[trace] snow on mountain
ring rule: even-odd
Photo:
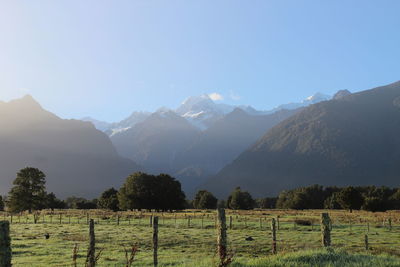
[[[202,130],[206,129],[217,120],[222,118],[226,114],[232,111],[235,107],[230,105],[224,104],[215,103],[207,94],[204,94],[200,96],[193,96],[188,98],[175,110],[177,114],[185,118],[193,125]]]
[[[198,96],[192,96],[184,100],[177,109],[173,110],[163,107],[154,112],[162,117],[169,116],[173,113],[184,118],[194,126],[201,130],[205,130],[236,108],[240,108],[241,109],[250,115],[258,116],[259,115],[268,115],[280,110],[293,110],[323,101],[331,99],[331,96],[321,93],[317,93],[299,102],[289,103],[281,105],[271,110],[257,110],[251,106],[241,105],[237,106],[220,103],[217,103],[211,99],[209,95],[205,94]],[[100,121],[90,118],[84,118],[83,120],[92,122],[96,128],[105,132],[110,136],[123,132],[130,129],[138,123],[142,122],[155,113],[146,112],[133,112],[128,118],[116,123],[109,123]]]
[[[105,132],[110,136],[123,132],[131,128],[137,124],[138,123],[142,122],[147,118],[149,117],[151,113],[150,112],[134,111],[130,116],[123,120],[119,122],[113,123],[111,123]]]
[[[301,102],[289,103],[281,105],[280,105],[269,112],[275,112],[283,109],[287,109],[290,110],[308,106],[312,104],[315,104],[319,102],[330,100],[332,97],[329,95],[324,94],[317,92],[317,93],[308,97],[302,101]]]

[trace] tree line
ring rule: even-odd
[[[58,199],[54,193],[47,193],[45,185],[46,175],[37,168],[27,167],[18,172],[8,196],[0,198],[0,211],[7,207],[7,211],[14,212],[29,211],[45,209],[105,209],[114,211],[125,210],[150,210],[165,211],[180,210],[189,208],[202,209],[214,209],[220,207],[238,210],[263,209],[334,209],[378,211],[395,210],[400,209],[400,188],[395,188],[370,186],[326,187],[315,185],[282,191],[277,197],[269,197],[254,199],[249,192],[243,190],[239,187],[235,188],[226,200],[222,199],[218,200],[211,192],[204,190],[199,190],[193,200],[189,201],[182,190],[180,182],[166,174],[154,175],[138,172],[128,176],[119,190],[112,188],[107,189],[96,199],[90,200],[80,197],[70,197],[64,200]]]
[[[185,195],[181,188],[181,183],[174,178],[166,174],[152,175],[140,172],[135,173],[129,176],[119,190],[112,188],[105,190],[98,199],[88,200],[81,197],[70,197],[64,200],[58,199],[54,193],[47,193],[45,183],[46,176],[41,170],[31,167],[27,167],[18,172],[8,196],[4,198],[0,196],[0,209],[4,210],[5,206],[9,212],[16,212],[29,211],[45,209],[64,209],[68,208],[79,209],[107,209],[115,211],[119,210],[148,209],[161,211],[176,210],[181,210],[187,208],[187,203]]]

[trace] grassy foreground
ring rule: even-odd
[[[351,254],[341,250],[330,249],[332,250],[319,249],[321,250],[313,250],[294,252],[283,254],[279,254],[275,256],[264,257],[256,259],[248,259],[238,258],[229,266],[234,267],[367,267],[372,266],[376,267],[385,266],[400,266],[400,258],[387,255],[381,255],[359,254],[361,253]],[[187,267],[191,266],[206,267],[215,265],[215,261],[211,260],[205,260],[196,264],[190,263],[178,265],[180,267]]]
[[[400,215],[396,212],[379,213],[357,212],[351,214],[341,211],[329,211],[333,220],[332,239],[333,251],[321,250],[319,218],[321,211],[272,211],[227,211],[228,221],[232,217],[232,229],[228,229],[229,248],[235,257],[232,266],[364,266],[400,266]],[[77,265],[84,266],[88,242],[88,226],[86,222],[86,213],[79,211],[59,211],[59,213],[41,215],[39,220],[35,225],[31,215],[14,216],[11,231],[13,258],[13,266],[72,266],[72,251],[75,244],[79,246]],[[214,211],[187,211],[182,213],[152,213],[160,217],[159,234],[159,266],[213,266],[216,262],[215,254],[216,242]],[[115,213],[105,213],[91,210],[89,217],[95,219],[96,247],[103,250],[97,266],[125,266],[125,249],[136,243],[139,249],[133,266],[152,266],[152,229],[149,225],[149,213],[120,213],[120,222],[118,226]],[[271,242],[270,219],[279,216],[280,228],[277,234],[279,255],[271,256]],[[370,250],[366,253],[364,245],[364,235],[368,233]],[[312,225],[299,225],[294,222],[299,219],[312,222]],[[387,218],[391,218],[391,229],[387,224]],[[45,233],[51,234],[49,240],[44,237]],[[59,214],[62,214],[62,223],[59,222]],[[251,241],[245,239],[252,237]]]

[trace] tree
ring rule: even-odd
[[[145,173],[139,172],[133,174],[128,177],[118,193],[119,207],[124,210],[131,209],[142,209],[171,210],[180,210],[185,208],[186,204],[185,195],[182,190],[180,182],[166,174],[161,174],[157,176],[147,174]]]
[[[276,207],[277,199],[279,198],[273,197],[267,197],[265,198],[261,198],[256,200],[256,204],[258,208],[263,209],[275,209]]]
[[[302,187],[291,190],[281,192],[277,201],[277,207],[284,209],[322,209],[324,204],[325,199],[329,196],[334,189],[332,188],[328,188],[324,189],[321,185],[313,185],[306,187]]]
[[[335,192],[324,201],[324,208],[327,209],[341,209],[341,205],[338,202],[338,192]]]
[[[52,210],[57,209],[65,209],[66,207],[66,203],[63,201],[57,198],[53,192],[46,195],[46,204],[45,208],[48,208]]]
[[[186,197],[184,193],[181,188],[181,183],[174,178],[167,174],[161,174],[156,177],[156,202],[155,209],[160,209],[165,211],[168,210],[181,210],[185,208],[186,204]]]
[[[110,188],[102,193],[102,194],[98,200],[98,207],[101,209],[106,209],[114,211],[118,211],[119,209],[118,192],[116,189],[112,188]]]
[[[254,208],[254,203],[255,203],[252,197],[249,192],[247,192],[241,191],[241,187],[237,187],[231,194],[228,198],[227,203],[228,208],[237,210],[240,209],[245,210],[249,210]]]
[[[97,207],[97,199],[92,199],[94,200],[90,201],[84,198],[80,197],[76,197],[72,196],[74,197],[68,197],[65,201],[66,204],[68,208],[73,209],[96,209]]]
[[[351,212],[355,209],[360,209],[363,203],[363,198],[361,194],[358,190],[351,186],[350,186],[341,190],[337,195],[337,202],[340,204],[343,209],[347,209]]]
[[[193,202],[193,205],[195,209],[216,209],[218,200],[217,199],[213,194],[205,190],[202,190],[198,191]]]
[[[14,186],[9,193],[9,197],[7,205],[10,211],[14,212],[18,212],[27,210],[31,212],[36,209],[42,209],[45,205],[46,198],[45,185],[45,174],[37,168],[28,167],[19,171],[16,178],[13,182]]]
[[[4,211],[4,203],[3,198],[0,194],[0,211]]]
[[[397,191],[384,186],[380,187],[373,186],[369,186],[367,187],[359,188],[363,196],[364,200],[364,202],[361,208],[364,210],[373,211],[373,212],[380,211],[384,211],[395,208],[394,202],[390,199],[392,195]]]

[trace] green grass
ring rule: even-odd
[[[351,214],[344,212],[330,212],[334,222],[332,233],[332,244],[335,252],[320,250],[321,246],[319,226],[317,225],[320,211],[306,211],[302,212],[286,211],[268,211],[236,212],[228,211],[228,215],[233,217],[233,229],[228,231],[229,247],[234,256],[233,266],[371,266],[400,266],[400,248],[400,226],[397,213],[385,213],[379,214],[362,212]],[[75,211],[70,211],[62,216],[63,222],[59,224],[59,216],[45,215],[45,224],[41,216],[38,224],[34,224],[30,216],[14,217],[11,229],[13,256],[13,266],[72,266],[72,250],[76,242],[79,246],[78,266],[84,266],[88,241],[88,227],[85,214]],[[192,213],[179,213],[175,225],[175,214],[160,214],[159,239],[159,266],[211,266],[216,263],[215,253],[216,239],[213,213]],[[97,250],[104,249],[97,266],[125,266],[125,249],[134,243],[138,245],[139,249],[134,266],[152,266],[152,229],[149,225],[149,217],[139,219],[138,213],[123,213],[119,226],[114,215],[93,211],[91,217],[95,219],[96,244]],[[280,215],[280,229],[277,234],[279,255],[271,257],[271,235],[269,225],[270,218]],[[315,226],[300,226],[293,223],[296,218],[314,220]],[[370,223],[369,239],[371,249],[365,254],[364,239],[367,230],[366,221]],[[392,217],[393,225],[392,231],[382,225],[382,218]],[[190,228],[186,217],[190,214],[191,218]],[[46,240],[44,234],[50,233],[50,239]],[[248,236],[252,237],[254,241],[245,241]],[[350,230],[349,221],[353,222]],[[142,216],[149,216],[143,212]],[[367,265],[370,261],[374,265]],[[71,214],[71,219],[66,215]]]
[[[367,254],[359,254],[361,253],[351,254],[341,250],[329,250],[321,249],[319,250],[313,250],[294,252],[274,256],[264,257],[253,259],[237,258],[231,265],[231,267],[368,267],[372,266],[376,267],[383,266],[400,266],[400,259],[389,255],[379,255],[379,256]],[[204,267],[212,266],[215,262],[215,261],[207,259],[200,262],[195,265],[192,263],[176,265],[180,267],[187,267],[191,266]]]

